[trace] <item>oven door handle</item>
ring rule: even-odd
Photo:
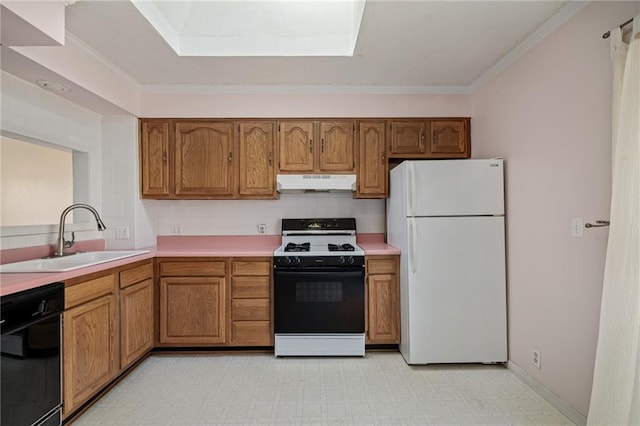
[[[342,276],[355,277],[364,276],[364,267],[315,267],[293,268],[287,268],[278,267],[274,268],[274,275],[289,276],[312,275],[340,274],[338,275]]]

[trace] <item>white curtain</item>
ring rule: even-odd
[[[640,197],[640,14],[634,20],[629,45],[624,42],[620,28],[611,31],[611,49],[614,74],[612,116],[613,120],[612,145],[613,162],[612,167],[612,193],[610,219],[611,223],[606,257],[599,334],[590,407],[588,418],[588,425],[640,425]]]

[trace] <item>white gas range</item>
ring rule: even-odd
[[[274,306],[275,356],[364,356],[365,342],[365,310],[364,251],[356,243],[356,226],[354,218],[334,219],[282,219],[282,245],[274,251]]]

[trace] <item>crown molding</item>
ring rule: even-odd
[[[148,84],[142,84],[141,91],[145,93],[192,94],[346,94],[407,95],[423,95],[427,94],[434,95],[442,94],[449,95],[454,94],[465,95],[470,94],[468,86],[388,86],[366,85],[283,85],[275,84],[253,85],[208,85],[186,84],[162,84],[158,85]]]
[[[366,85],[291,85],[272,84],[256,85],[214,84],[141,84],[130,75],[87,45],[68,31],[66,33],[66,45],[98,63],[131,87],[140,90],[141,94],[155,93],[178,94],[356,94],[389,95],[469,95],[474,93],[489,81],[508,67],[528,51],[589,3],[591,0],[572,0],[541,26],[468,86],[388,86]],[[71,2],[75,0],[63,0]]]
[[[528,37],[497,62],[477,79],[468,87],[470,93],[474,93],[490,80],[508,67],[548,35],[554,31],[566,21],[590,2],[590,0],[572,0],[561,9]]]
[[[94,61],[98,64],[106,69],[122,81],[133,88],[139,90],[141,86],[139,82],[126,72],[111,62],[68,31],[65,31],[65,46],[70,48],[78,52],[89,59]]]

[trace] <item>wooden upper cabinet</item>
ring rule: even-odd
[[[143,198],[147,198],[151,197],[155,198],[168,197],[170,194],[169,175],[169,149],[170,123],[167,121],[144,121],[141,123],[140,154],[141,194]]]
[[[386,156],[386,144],[385,121],[378,122],[360,122],[358,136],[359,156],[357,167],[357,179],[358,179],[356,196],[359,198],[380,198],[386,197],[388,183],[388,162]]]
[[[425,141],[425,134],[428,133],[428,123],[421,120],[413,121],[392,121],[390,124],[390,155],[401,156],[411,154],[423,155],[427,153]]]
[[[457,119],[455,120],[435,120],[431,121],[431,130],[430,153],[435,157],[445,158],[460,157],[468,157],[470,153],[469,146],[469,119]]]
[[[241,198],[246,196],[252,198],[260,197],[271,198],[276,198],[274,172],[274,156],[275,122],[244,122],[239,124],[239,194]]]
[[[233,122],[176,122],[175,129],[175,151],[176,155],[175,168],[175,196],[208,197],[221,197],[232,198],[234,194],[234,178],[233,155],[234,141]]]
[[[314,122],[281,122],[279,125],[279,170],[285,172],[312,172],[314,169],[314,139]]]
[[[319,172],[355,172],[355,141],[354,137],[355,123],[351,121],[346,122],[320,122],[320,139]]]
[[[466,158],[470,157],[470,118],[423,118],[417,119],[394,120],[390,122],[390,149],[389,156],[393,158],[422,159]]]

